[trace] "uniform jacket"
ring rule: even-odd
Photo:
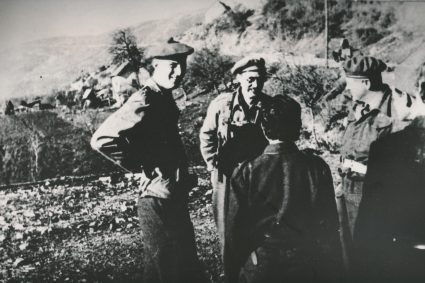
[[[338,220],[331,173],[327,164],[319,157],[299,151],[294,143],[284,143],[268,145],[262,155],[249,162],[244,163],[235,169],[231,182],[230,202],[228,216],[226,222],[226,243],[224,260],[225,270],[230,281],[237,277],[239,270],[251,252],[268,240],[273,240],[273,227],[277,227],[280,232],[282,242],[290,247],[316,245],[320,246],[326,254],[337,254],[333,259],[339,258]]]
[[[148,178],[153,178],[153,168],[159,168],[166,179],[173,180],[184,174],[187,168],[186,158],[182,142],[179,134],[178,125],[179,111],[170,92],[162,91],[151,78],[141,89],[132,95],[122,107],[106,119],[92,137],[91,144],[93,148],[121,167],[132,172],[143,172]],[[160,187],[154,190],[149,190],[151,195],[165,197],[169,195],[169,188]]]
[[[341,153],[342,159],[349,159],[367,165],[369,150],[371,143],[380,138],[392,132],[399,131],[412,121],[412,114],[415,113],[417,103],[416,98],[395,88],[384,85],[384,96],[378,108],[363,112],[361,105],[355,104],[347,119],[348,122],[347,127],[342,139]]]
[[[239,89],[232,93],[224,93],[219,95],[211,102],[205,119],[200,131],[200,147],[202,155],[207,165],[208,170],[212,170],[217,167],[218,157],[221,152],[227,151],[224,155],[231,155],[236,151],[247,146],[252,146],[245,151],[249,151],[253,154],[260,154],[266,145],[266,141],[262,132],[260,124],[261,117],[260,114],[260,107],[269,100],[269,95],[261,94],[255,104],[250,109],[246,104]],[[244,156],[238,159],[246,160],[250,156]],[[225,149],[225,144],[232,145]],[[242,129],[239,133],[237,129]]]

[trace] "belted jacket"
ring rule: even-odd
[[[236,166],[238,163],[261,153],[267,143],[261,128],[261,107],[270,100],[269,96],[262,93],[256,97],[255,103],[250,108],[246,103],[239,88],[234,93],[223,93],[216,97],[210,104],[202,127],[200,131],[200,147],[202,155],[210,171],[224,164],[219,163],[231,163],[229,167]]]
[[[178,124],[179,110],[172,96],[171,92],[163,90],[150,78],[141,89],[133,94],[121,108],[107,118],[94,134],[91,140],[92,147],[116,164],[128,171],[136,173],[142,172],[149,178],[153,178],[154,168],[159,168],[164,178],[175,181],[187,173],[187,161],[184,149],[179,133]],[[150,190],[148,185],[148,194],[165,198],[170,194],[168,186]]]

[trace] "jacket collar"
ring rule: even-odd
[[[292,142],[281,142],[283,143],[270,144],[267,146],[266,147],[264,151],[264,154],[278,154],[283,153],[294,152],[298,151],[298,147]]]
[[[170,91],[172,90],[165,90],[159,87],[159,85],[151,78],[150,78],[146,80],[145,85],[155,92],[160,93],[164,95],[172,92]]]
[[[415,118],[409,126],[410,127],[414,128],[418,128],[425,129],[425,116],[419,116]]]

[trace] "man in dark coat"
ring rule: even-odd
[[[294,143],[298,138],[301,125],[301,108],[297,102],[286,96],[275,96],[263,111],[262,127],[269,142],[262,155],[241,165],[235,170],[231,180],[228,214],[226,218],[226,243],[224,257],[226,281],[231,282],[330,282],[337,277],[332,273],[338,270],[340,255],[338,233],[338,221],[331,174],[328,165],[319,157],[300,151]]]
[[[142,87],[139,91],[135,92],[122,107],[106,119],[92,137],[91,145],[96,150],[116,164],[127,171],[142,174],[141,186],[142,192],[138,202],[138,211],[143,238],[144,250],[144,282],[202,282],[202,275],[196,252],[194,233],[188,210],[188,192],[194,185],[188,172],[188,166],[184,148],[179,134],[178,123],[179,111],[171,93],[180,83],[186,71],[186,57],[193,52],[193,48],[171,40],[165,44],[151,48],[150,53],[153,58],[152,64],[154,68],[152,76]]]
[[[368,170],[365,179],[363,197],[360,204],[358,217],[355,227],[354,242],[357,253],[357,260],[358,274],[362,276],[357,282],[425,282],[425,187],[425,116],[419,116],[407,127],[401,131],[387,136],[373,143],[370,150]]]

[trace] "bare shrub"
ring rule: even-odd
[[[274,95],[281,94],[291,96],[300,102],[305,110],[303,117],[304,130],[302,138],[307,139],[313,138],[316,144],[319,148],[328,150],[333,152],[337,150],[339,137],[343,129],[342,120],[346,117],[347,113],[346,101],[338,99],[329,104],[322,99],[332,88],[339,76],[337,69],[328,69],[318,66],[306,66],[283,64],[276,64],[269,67],[270,78],[266,85],[266,92]]]
[[[232,81],[232,77],[229,71],[233,64],[233,61],[231,57],[220,54],[218,47],[214,47],[210,48],[203,48],[195,52],[194,56],[186,75],[183,84],[185,88],[188,92],[193,92],[197,87],[200,92],[213,92],[218,93],[222,89],[227,91],[230,90],[230,85]]]

